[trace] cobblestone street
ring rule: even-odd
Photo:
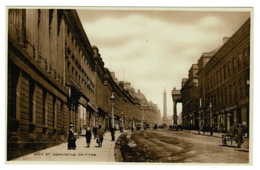
[[[120,149],[122,152],[122,157],[117,156],[116,161],[131,162],[156,162],[179,163],[240,163],[245,164],[249,163],[249,151],[246,142],[242,146],[242,148],[237,148],[234,141],[232,145],[224,146],[222,144],[221,134],[216,132],[214,136],[209,136],[209,133],[198,135],[197,131],[180,131],[158,130],[157,131],[151,130],[145,131],[139,131],[132,134],[130,133],[120,137],[121,139],[120,147],[117,143],[116,150]]]

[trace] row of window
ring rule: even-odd
[[[210,90],[215,87],[219,85],[230,78],[231,77],[235,75],[239,72],[243,70],[243,68],[248,67],[249,65],[249,59],[250,53],[249,55],[250,50],[249,49],[250,47],[248,46],[242,51],[237,54],[238,55],[234,57],[225,64],[219,69],[214,72],[210,77],[206,79],[207,83],[206,83],[208,87],[206,88]]]
[[[242,99],[249,96],[249,90],[248,77],[246,76],[245,75],[244,79],[240,79],[229,84],[216,91],[212,96],[211,94],[210,100],[212,103],[213,107],[218,107],[231,105]]]
[[[196,99],[194,99],[188,103],[184,106],[183,105],[182,111],[183,109],[183,113],[188,113],[198,109],[199,107],[199,101]]]
[[[67,68],[68,74],[72,76],[72,77],[75,81],[77,83],[81,85],[81,87],[83,87],[87,88],[90,92],[94,93],[94,88],[95,88],[94,84],[90,81],[89,77],[84,74],[83,75],[82,77],[82,73],[77,71],[73,66],[72,67],[69,61],[67,61]]]
[[[47,72],[51,75],[53,79],[63,85],[64,81],[64,78],[61,73],[62,69],[58,70],[56,66],[56,61],[54,57],[60,57],[50,53],[46,55],[46,50],[44,53],[43,49],[46,43],[43,38],[39,38],[39,35],[44,26],[40,26],[44,21],[43,15],[47,13],[41,9],[35,10],[30,10],[26,11],[25,9],[9,9],[9,15],[8,20],[9,24],[8,31],[11,38],[15,40],[27,50],[30,55],[32,55],[39,65]],[[55,23],[57,26],[57,22],[53,22],[54,16],[54,10],[48,10],[49,20],[49,36],[51,36],[50,32],[51,28],[55,28]],[[61,15],[58,10],[58,20],[61,20]],[[61,28],[57,27],[58,31]],[[36,19],[35,16],[39,16]],[[52,59],[51,56],[54,56]]]
[[[86,72],[91,72],[90,66],[86,58],[83,54],[81,50],[79,45],[78,45],[76,40],[71,33],[67,27],[67,36],[65,44],[67,49],[66,50],[66,51],[78,68],[74,68],[71,64],[70,61],[67,61],[67,68],[68,72],[73,78],[77,83],[89,90],[89,92],[94,93],[94,89],[95,87],[93,83],[90,79]]]

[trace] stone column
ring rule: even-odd
[[[174,104],[173,108],[174,108],[173,120],[173,124],[176,124],[177,126],[177,102],[175,101],[173,101],[173,106]]]

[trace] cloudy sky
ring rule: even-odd
[[[77,11],[82,22],[84,28],[91,44],[97,46],[106,67],[115,72],[116,76],[119,80],[129,81],[136,90],[140,90],[146,97],[150,101],[157,104],[163,115],[163,92],[166,88],[167,96],[167,112],[168,116],[172,115],[173,109],[171,94],[173,87],[180,89],[182,78],[188,77],[188,71],[193,63],[195,65],[203,52],[209,52],[221,46],[223,42],[223,37],[232,36],[237,29],[250,17],[250,13],[245,9],[237,11],[239,9],[219,9],[215,10],[211,9],[194,9],[152,8],[142,8],[112,8],[100,9],[88,8],[87,10],[83,9],[78,9]],[[178,113],[182,111],[180,103],[178,106]]]

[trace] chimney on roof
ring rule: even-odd
[[[116,79],[115,74],[116,73],[112,71],[110,72],[113,79]]]
[[[223,40],[223,44],[224,44],[228,41],[229,37],[224,37]]]

